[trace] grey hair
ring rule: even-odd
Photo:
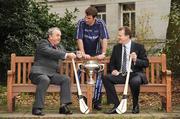
[[[61,32],[59,28],[57,27],[53,27],[49,28],[49,29],[47,33],[48,38],[51,34],[52,37],[54,31],[60,31]]]

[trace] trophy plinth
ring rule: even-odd
[[[89,60],[91,61],[87,61],[84,63],[80,63],[78,64],[78,68],[82,71],[88,74],[90,78],[89,79],[87,82],[87,84],[95,84],[95,81],[93,79],[93,75],[95,71],[98,72],[100,72],[104,70],[104,64],[100,64],[95,60]]]

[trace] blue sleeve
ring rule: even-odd
[[[82,20],[79,20],[77,25],[75,38],[76,40],[79,39],[83,39],[83,34],[84,36],[83,29],[83,24]]]
[[[106,25],[103,20],[101,20],[100,27],[100,38],[103,39],[109,39],[109,35],[107,30]]]

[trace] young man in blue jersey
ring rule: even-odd
[[[107,47],[107,40],[109,39],[109,35],[107,30],[106,25],[103,20],[99,19],[96,18],[97,14],[97,10],[95,7],[89,6],[85,11],[85,18],[82,19],[78,21],[78,23],[76,33],[76,38],[78,46],[79,49],[82,54],[82,57],[86,59],[90,59],[91,57],[95,57],[100,60],[101,60],[106,57],[105,56]],[[93,102],[93,108],[98,110],[102,109],[101,108],[100,104],[101,102],[99,95],[98,98],[95,99],[94,97]],[[101,89],[102,80],[99,84],[96,83],[96,87],[99,87],[99,85],[101,86],[100,89]],[[93,96],[96,97],[97,97],[97,93]]]

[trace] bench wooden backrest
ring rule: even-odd
[[[29,79],[29,75],[32,64],[33,64],[34,58],[33,56],[17,56],[13,53],[12,55],[11,53],[11,71],[15,73],[13,83],[20,84],[30,84],[31,82]],[[165,80],[162,72],[165,72],[166,70],[166,56],[167,55],[163,54],[160,56],[152,56],[148,57],[150,63],[148,68],[146,68],[146,75],[150,83],[165,83]],[[68,75],[71,79],[72,84],[75,84],[75,79],[74,75],[73,66],[71,60],[66,60],[61,64],[60,71],[59,69],[60,74],[64,74]],[[108,70],[109,61],[109,57],[108,57],[101,61],[101,63],[105,64],[104,70],[104,74],[107,74]],[[88,76],[83,73],[82,73],[80,82],[81,84],[85,84],[86,83],[84,79],[86,79],[83,77]],[[76,68],[78,64],[79,63],[85,62],[82,60],[76,60]]]
[[[13,80],[13,83],[16,84],[31,84],[31,81],[29,79],[30,70],[32,65],[33,65],[34,57],[32,56],[15,56],[17,55],[13,53],[12,55],[11,53],[11,69],[14,74],[14,76],[13,74],[15,80]],[[60,74],[64,74],[68,75],[71,79],[71,83],[74,84],[76,83],[75,80],[73,68],[72,61],[69,59],[63,61],[59,70]],[[104,70],[104,74],[107,74],[107,64],[108,66],[107,62],[109,61],[109,58],[105,58],[101,63],[105,64]],[[81,73],[81,78],[80,83],[82,84],[86,84],[85,78],[86,79],[88,79],[83,77],[88,76],[84,74],[86,73]],[[76,68],[78,64],[78,63],[82,63],[85,61],[83,60],[78,60],[74,61],[76,62]]]
[[[149,67],[146,68],[146,75],[149,82],[150,83],[166,83],[165,81],[165,77],[163,76],[164,74],[162,73],[166,71],[166,56],[167,55],[163,54],[160,56],[150,56],[148,57],[150,64],[149,62]]]

